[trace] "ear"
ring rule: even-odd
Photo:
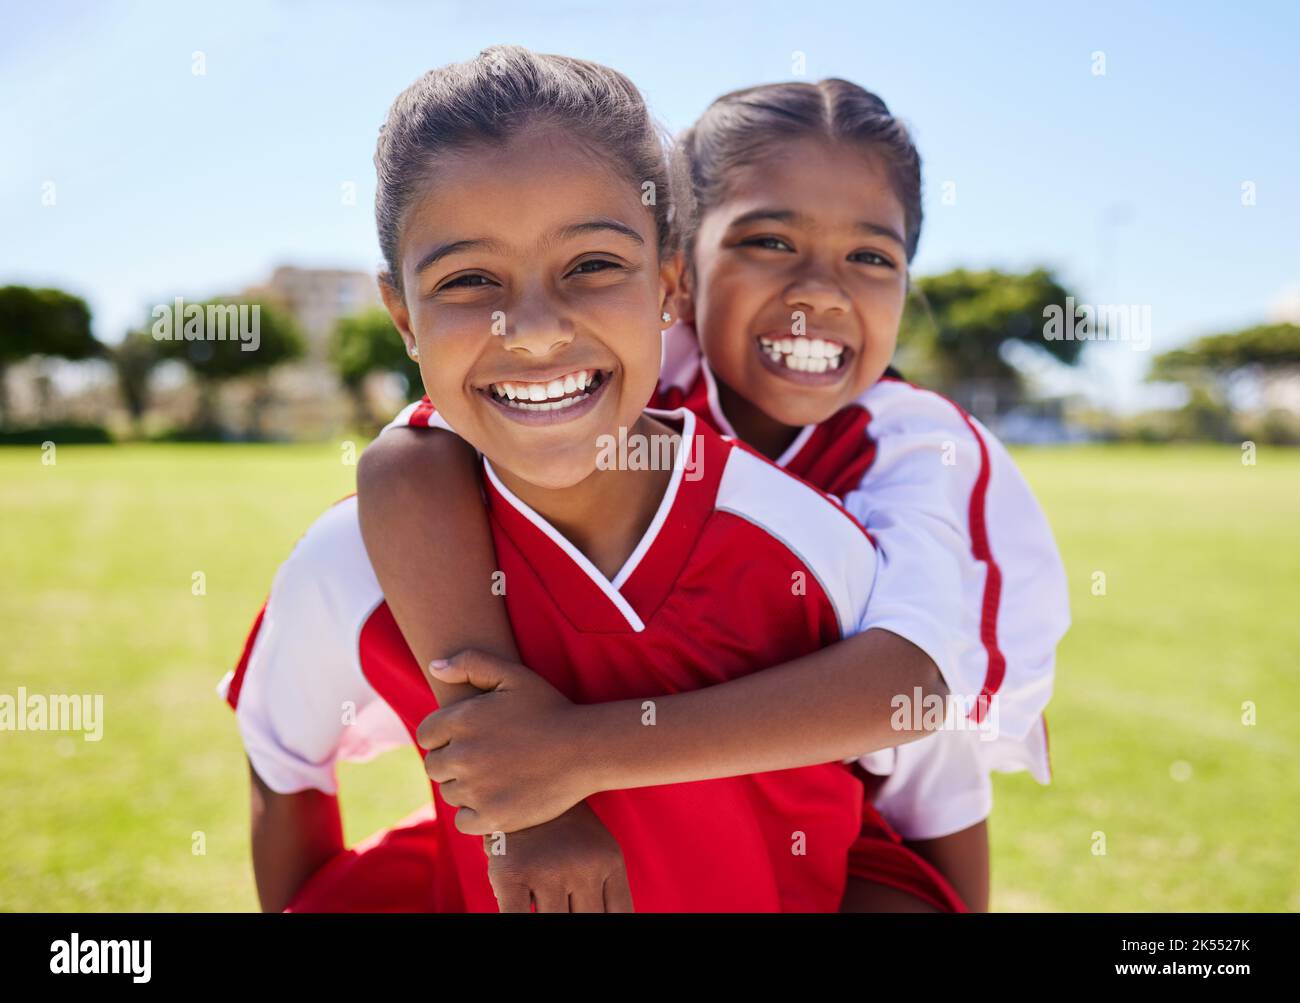
[[[379,289],[383,303],[405,344],[409,355],[412,349],[417,347],[416,338],[411,328],[409,311],[406,306],[403,294],[397,288],[388,272],[381,272],[378,277]]]
[[[673,263],[675,278],[673,294],[669,299],[666,307],[676,320],[694,324],[694,301],[693,292],[694,276],[683,252],[679,251],[674,256]]]
[[[660,270],[659,306],[660,316],[665,311],[671,314],[669,324],[673,323],[680,319],[677,309],[677,303],[679,292],[680,266],[680,255],[673,255],[661,263]],[[661,318],[660,325],[664,326]]]

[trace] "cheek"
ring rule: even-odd
[[[631,414],[641,411],[648,405],[658,385],[662,353],[662,341],[659,330],[656,326],[638,334],[635,349],[619,351],[619,360],[624,372],[624,384],[621,406]]]
[[[416,330],[420,354],[419,365],[422,380],[430,397],[436,404],[439,397],[445,398],[463,393],[465,381],[489,334],[486,319],[466,316],[455,317],[444,312],[435,317],[425,314]]]

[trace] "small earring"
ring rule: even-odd
[[[419,354],[418,347],[414,345],[410,345],[408,348],[408,353],[410,357],[414,360],[418,360]]]
[[[671,322],[671,317],[669,312],[665,310],[662,314],[661,317],[662,322],[667,323]]]

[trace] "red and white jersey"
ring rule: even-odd
[[[873,625],[869,611],[878,558],[868,534],[833,501],[738,443],[724,440],[684,410],[656,416],[678,425],[688,447],[678,451],[667,491],[647,532],[618,574],[609,580],[540,515],[511,493],[484,461],[485,496],[512,626],[523,662],[577,702],[642,699],[708,686],[805,655]],[[363,546],[353,497],[333,507],[308,531],[280,570],[239,665],[220,687],[234,708],[252,765],[274,790],[334,789],[333,764],[340,758],[413,740],[415,730],[437,703],[388,610]],[[635,904],[639,910],[836,911],[843,893],[847,856],[869,811],[860,779],[839,763],[708,781],[601,793],[587,800],[622,847]],[[449,911],[495,911],[481,838],[460,835],[434,784],[441,860],[455,860],[455,867],[440,868],[438,897]]]
[[[1047,519],[1004,446],[980,422],[944,396],[888,376],[822,424],[804,427],[776,463],[839,498],[877,542],[880,566],[872,601],[873,621],[917,644],[933,658],[951,689],[973,713],[980,730],[946,729],[938,734],[861,760],[868,770],[890,777],[876,795],[876,806],[906,839],[932,838],[960,830],[986,817],[993,803],[989,770],[1027,770],[1043,784],[1050,780],[1050,766],[1044,710],[1052,693],[1056,648],[1070,624],[1066,575]],[[679,324],[666,331],[657,406],[688,406],[724,435],[735,434],[720,406],[716,383],[690,326]]]
[[[1056,649],[1070,622],[1065,572],[1047,519],[1004,446],[980,422],[944,396],[887,376],[825,422],[803,428],[776,464],[841,501],[878,544],[879,568],[871,605],[871,624],[898,634],[924,650],[939,667],[955,699],[954,727],[900,747],[864,756],[860,762],[871,772],[889,777],[875,795],[875,805],[897,831],[907,839],[938,838],[986,819],[992,808],[991,771],[1027,770],[1042,784],[1051,780],[1045,709],[1052,692]],[[679,323],[665,332],[657,408],[687,407],[718,433],[734,438],[735,432],[721,409],[716,384],[690,327]],[[446,427],[426,398],[407,406],[387,427]]]

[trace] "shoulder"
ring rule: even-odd
[[[271,600],[279,610],[313,616],[312,620],[295,624],[327,635],[350,623],[358,624],[383,597],[365,548],[358,519],[356,496],[349,496],[334,505],[320,516],[302,536],[278,571],[271,589]],[[329,616],[328,622],[314,622],[316,614]]]
[[[972,442],[990,436],[988,430],[962,407],[941,393],[892,377],[884,377],[865,392],[856,403],[870,414],[870,431],[874,438],[895,434],[926,434],[947,433]]]
[[[380,437],[386,432],[398,428],[428,429],[432,428],[454,431],[446,420],[435,408],[427,395],[407,405],[381,430]]]
[[[852,633],[875,583],[876,549],[868,532],[831,498],[738,442],[730,442],[715,502],[715,510],[737,518],[794,556],[818,581],[835,607],[843,634]]]
[[[969,501],[971,493],[983,491],[996,466],[1014,469],[1009,455],[987,428],[955,402],[937,392],[894,378],[885,378],[866,391],[856,403],[869,413],[867,433],[874,445],[873,461],[859,484],[860,490],[878,495],[881,490],[900,486],[925,495],[935,489],[945,498]]]

